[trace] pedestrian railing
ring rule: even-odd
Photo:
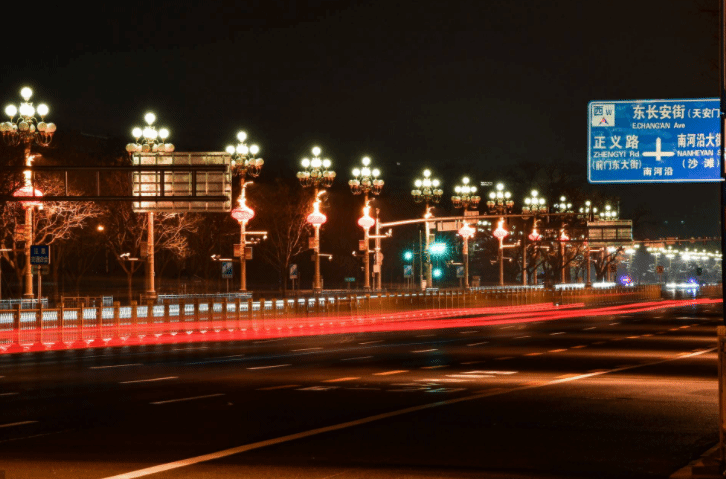
[[[192,339],[233,339],[246,331],[267,327],[290,332],[304,328],[329,327],[354,321],[367,321],[381,315],[402,320],[433,316],[448,316],[466,314],[476,308],[497,307],[578,304],[588,305],[660,299],[660,287],[656,285],[593,290],[509,289],[458,291],[378,293],[253,300],[249,298],[220,299],[188,298],[172,303],[168,298],[161,304],[151,302],[122,306],[117,302],[110,306],[88,306],[82,303],[72,307],[24,309],[21,304],[0,311],[0,352],[10,352],[145,343],[151,340],[176,341],[180,335]]]

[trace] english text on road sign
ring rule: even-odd
[[[719,119],[720,99],[676,99],[672,100],[593,101],[588,104],[588,178],[591,183],[616,183],[711,182],[721,181],[721,161],[720,153],[721,137]]]

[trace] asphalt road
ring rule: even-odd
[[[535,322],[534,317],[440,329],[410,321],[405,330],[390,332],[363,332],[218,343],[202,343],[51,352],[0,356],[0,468],[7,478],[99,478],[122,477],[181,478],[259,477],[264,478],[523,477],[666,477],[717,442],[717,376],[715,327],[721,323],[721,303],[646,311],[598,315],[586,310],[579,316]]]

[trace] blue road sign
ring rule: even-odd
[[[225,261],[226,262],[221,262],[221,266],[222,278],[225,279],[229,279],[233,278],[233,264],[234,263]]]
[[[720,99],[677,99],[673,100],[592,101],[588,105],[588,178],[591,183],[619,183],[710,182],[721,181],[721,162],[720,151],[721,139],[719,119]]]
[[[456,277],[459,278],[464,278],[464,266],[456,266]]]
[[[30,252],[30,263],[36,265],[50,264],[50,246],[46,245],[31,245]]]
[[[297,279],[298,277],[298,268],[297,264],[290,264],[289,267],[289,278],[292,279]]]
[[[404,265],[404,276],[405,278],[409,278],[413,276],[413,274],[412,265]]]

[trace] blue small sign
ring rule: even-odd
[[[30,252],[30,263],[36,265],[45,265],[50,264],[50,246],[46,245],[31,245]]]
[[[222,278],[225,279],[232,279],[233,277],[233,264],[232,262],[224,261],[226,262],[221,262],[221,266]]]
[[[409,278],[413,276],[413,272],[412,265],[404,265],[404,276],[405,278]]]
[[[591,101],[588,105],[588,178],[591,183],[651,183],[714,182],[721,181],[721,166],[720,99],[706,99],[646,100],[622,101]]]
[[[464,266],[456,266],[456,277],[459,278],[464,278],[465,274],[464,273]]]
[[[298,279],[298,268],[297,264],[290,264],[289,269],[289,278],[292,279]]]

